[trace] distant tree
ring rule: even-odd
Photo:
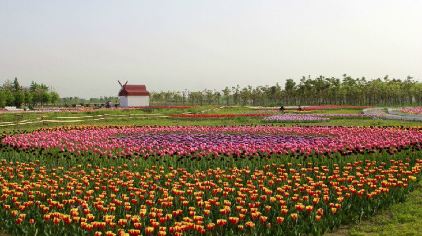
[[[287,79],[285,83],[285,89],[284,87],[285,95],[285,104],[287,105],[291,102],[289,101],[293,101],[293,99],[294,93],[296,89],[296,84],[293,79]]]
[[[18,79],[15,77],[13,81],[9,80],[4,81],[0,86],[0,107],[11,106],[22,107],[23,105],[27,105],[32,107],[37,104],[44,103],[48,100],[49,103],[50,99],[50,92],[48,87],[44,84],[39,84],[33,81],[31,83],[29,87],[25,87],[20,84]]]
[[[15,104],[15,98],[12,91],[8,89],[6,90],[5,88],[4,92],[5,98],[5,102],[6,106],[14,106]]]
[[[50,101],[52,104],[56,104],[60,99],[60,97],[58,93],[53,91],[51,93],[50,91],[49,98],[50,96]]]
[[[14,106],[19,107],[21,107],[24,102],[25,102],[24,93],[22,88],[19,83],[17,78],[15,78],[13,82],[13,91],[12,91],[14,98]]]
[[[232,87],[233,97],[233,102],[235,105],[239,105],[240,91],[240,86],[238,85],[234,87]]]
[[[25,89],[24,92],[24,103],[28,106],[32,104],[33,104],[33,96],[29,89]]]
[[[241,90],[240,89],[239,95],[241,102],[242,105],[247,105],[251,96],[252,92],[251,91],[252,87],[251,86],[247,86],[249,87],[246,87]]]
[[[7,102],[6,95],[6,94],[4,90],[0,88],[0,107],[5,107],[6,105],[6,100]]]
[[[40,104],[42,107],[44,104],[48,104],[50,101],[50,96],[49,89],[47,85],[41,83],[39,84],[33,81],[32,81],[30,86],[29,89],[32,99],[31,98],[33,107],[34,106],[38,104]]]
[[[213,104],[214,100],[214,94],[212,90],[207,89],[203,91],[204,96],[206,100],[206,103],[211,104]]]
[[[219,91],[215,91],[214,89],[213,98],[214,96],[216,103],[217,101],[218,106],[219,104],[220,106],[221,94]]]
[[[41,95],[41,101],[40,101],[42,106],[49,103],[50,101],[50,94],[47,92],[42,92]]]
[[[230,88],[226,86],[224,90],[222,90],[224,97],[224,98],[226,101],[226,105],[228,106],[229,104],[231,91]]]
[[[23,103],[24,105],[25,99],[25,95],[23,91],[21,90],[19,90],[14,92],[14,105],[17,107],[21,107]]]
[[[244,87],[238,85],[231,87],[226,87],[220,92],[210,90],[196,91],[168,91],[152,92],[150,97],[153,104],[184,104],[187,102],[193,105],[212,104],[219,104],[221,100],[225,105],[260,105],[264,106],[285,105],[307,105],[330,104],[369,105],[384,105],[388,106],[397,105],[422,105],[422,83],[415,81],[410,77],[402,80],[386,76],[373,80],[368,80],[364,77],[360,78],[353,78],[345,73],[341,78],[319,76],[315,78],[308,76],[304,76],[297,82],[292,79],[286,79],[283,89],[278,83],[271,86],[267,85],[254,87],[249,85]],[[70,102],[83,99],[77,98],[63,99],[63,101]],[[36,83],[30,87],[40,87]]]

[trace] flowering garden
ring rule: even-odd
[[[417,186],[422,170],[422,129],[417,127],[366,127],[318,126],[318,123],[305,126],[281,126],[278,122],[289,116],[305,123],[310,116],[320,119],[330,119],[338,114],[282,114],[261,116],[257,115],[256,119],[272,119],[273,124],[266,122],[250,125],[121,126],[102,126],[94,125],[47,128],[9,132],[1,137],[0,150],[0,228],[13,235],[322,235],[344,224],[357,222],[395,203],[404,201],[409,192]],[[197,114],[222,118],[228,114]],[[350,118],[361,114],[349,114]]]
[[[177,118],[197,119],[204,119],[204,118],[208,119],[213,118],[230,118],[249,117],[264,117],[269,116],[272,114],[262,113],[249,113],[245,114],[239,113],[241,114],[175,114],[170,117]]]
[[[60,128],[56,129],[49,129],[3,137],[2,143],[23,150],[34,148],[47,149],[57,153],[69,152],[78,156],[94,155],[100,157],[130,157],[139,156],[144,158],[174,156],[200,159],[210,157],[227,156],[247,158],[248,157],[296,154],[308,156],[335,153],[347,154],[354,152],[362,153],[386,149],[399,149],[422,144],[422,132],[418,129],[343,127],[296,126],[290,127],[268,126],[176,126],[112,127],[100,128],[94,126],[71,129]]]
[[[272,122],[315,122],[326,121],[330,120],[330,118],[321,116],[322,114],[314,114],[316,115],[310,114],[283,114],[281,115],[275,115],[267,117],[264,118],[265,121]]]
[[[112,167],[87,166],[78,165],[66,168],[60,167],[50,169],[37,162],[20,163],[3,161],[0,169],[2,194],[0,199],[2,206],[1,216],[6,226],[12,228],[15,233],[33,235],[37,232],[49,235],[78,234],[108,235],[125,234],[133,235],[234,234],[292,234],[319,234],[344,222],[358,219],[364,215],[371,214],[384,205],[401,200],[413,185],[422,168],[422,160],[399,160],[381,161],[373,160],[345,162],[341,164],[323,165],[293,163],[264,165],[262,169],[240,168],[212,168],[204,170],[188,171],[183,168],[173,168],[153,167],[141,172],[129,171],[127,165]]]
[[[417,115],[422,114],[422,107],[405,107],[407,108],[402,108],[400,111],[404,113],[417,114]]]

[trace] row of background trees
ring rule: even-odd
[[[399,79],[391,79],[387,76],[373,80],[368,80],[364,77],[360,78],[353,78],[345,74],[342,78],[328,77],[320,76],[316,78],[306,77],[302,77],[298,83],[291,79],[287,79],[283,87],[278,83],[272,86],[259,86],[255,87],[251,86],[241,87],[239,85],[231,87],[226,87],[220,91],[215,90],[191,91],[170,91],[152,92],[151,99],[152,104],[173,105],[187,104],[194,105],[204,105],[208,104],[225,105],[242,105],[265,106],[296,105],[322,105],[326,104],[341,105],[373,105],[388,106],[411,105],[422,105],[422,83],[415,81],[411,76],[403,80]]]
[[[265,106],[296,105],[321,105],[325,104],[342,105],[372,105],[389,106],[422,105],[422,83],[414,80],[411,76],[404,79],[391,79],[387,76],[373,80],[368,80],[364,77],[360,78],[354,78],[344,74],[342,78],[320,76],[315,78],[307,77],[302,77],[298,83],[291,79],[286,80],[283,87],[278,83],[272,86],[241,86],[226,87],[220,91],[207,89],[200,91],[168,91],[152,92],[150,99],[152,105],[242,105]],[[0,87],[0,107],[9,106],[19,107],[52,104],[63,106],[77,105],[103,104],[109,101],[118,104],[118,97],[104,97],[87,99],[76,97],[66,97],[60,99],[58,94],[50,89],[45,84],[33,82],[29,87],[22,87],[15,77],[14,81],[6,81]]]
[[[94,106],[94,105],[98,106],[103,105],[107,102],[113,102],[111,103],[116,104],[120,103],[118,97],[108,96],[101,96],[103,97],[95,98],[91,98],[87,99],[78,97],[65,97],[61,98],[60,103],[60,105],[65,106],[73,106],[77,105],[84,106]]]
[[[53,91],[46,85],[42,83],[31,82],[30,87],[21,86],[17,78],[12,81],[7,79],[3,84],[0,85],[0,107],[11,106],[15,106],[19,108],[26,106],[30,108],[39,105],[50,105],[58,103],[60,99],[58,92]]]

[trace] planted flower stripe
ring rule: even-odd
[[[207,118],[205,119],[214,118],[229,118],[248,117],[260,117],[271,116],[271,114],[261,113],[248,113],[244,114],[175,114],[171,115],[171,117],[178,118],[187,118],[198,119]]]
[[[263,119],[264,121],[275,122],[312,122],[329,121],[332,117],[333,119],[346,118],[377,118],[380,116],[373,114],[278,114],[280,115],[275,115],[266,117]]]
[[[310,122],[327,121],[331,119],[326,117],[325,117],[315,114],[283,114],[279,115],[275,115],[267,117],[264,118],[265,121],[274,122]]]
[[[256,232],[271,235],[280,235],[319,234],[343,222],[355,220],[367,214],[371,214],[380,207],[402,199],[422,170],[422,160],[412,160],[408,159],[383,162],[366,160],[328,166],[311,164],[271,164],[257,170],[247,168],[217,169],[189,172],[184,169],[154,167],[142,172],[128,171],[127,165],[115,167],[103,168],[89,165],[66,168],[60,167],[49,168],[41,165],[37,162],[25,163],[2,161],[0,169],[0,212],[4,226],[17,233],[31,235],[37,230],[39,234],[61,235],[65,233],[69,235],[113,235],[127,233],[131,235],[167,235],[200,234],[208,233],[217,235],[230,234],[249,234]]]
[[[170,106],[172,105],[167,106],[161,105],[162,106],[155,105],[157,106],[147,106],[135,107],[125,108],[128,109],[188,109],[193,107],[194,106],[177,105]]]
[[[133,156],[140,156],[146,158],[151,156],[158,157],[170,156],[193,157],[197,158],[215,156],[250,157],[292,154],[299,155],[326,154],[338,152],[345,154],[355,152],[364,152],[385,149],[395,150],[415,146],[420,148],[422,141],[422,130],[416,129],[353,127],[314,127],[240,126],[218,127],[195,126],[179,127],[165,126],[163,127],[110,127],[106,128],[88,127],[69,129],[62,129],[42,130],[30,133],[7,136],[2,140],[3,144],[12,146],[19,149],[30,149],[34,148],[53,149],[59,152],[71,152],[77,155],[93,154],[106,157]]]
[[[331,114],[327,113],[329,114],[314,114],[314,115],[322,117],[326,117],[341,118],[369,118],[376,117],[375,115],[363,114]]]
[[[319,110],[336,109],[363,109],[371,107],[369,106],[362,106],[344,105],[321,105],[317,106],[306,106],[302,109],[305,110],[309,110],[307,111],[314,110]]]
[[[402,108],[400,111],[404,113],[417,114],[422,114],[422,107],[405,107],[407,108]]]

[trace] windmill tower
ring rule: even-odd
[[[119,85],[123,88],[126,84],[127,86],[128,81],[125,82],[125,84],[123,84],[119,81],[121,80],[118,80]]]

